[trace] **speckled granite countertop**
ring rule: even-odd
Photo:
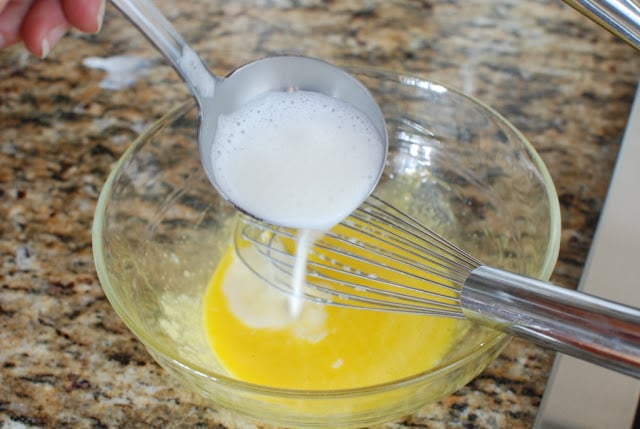
[[[111,167],[136,134],[170,107],[189,97],[183,84],[146,41],[112,8],[108,8],[105,25],[100,35],[71,34],[45,62],[32,58],[20,46],[0,53],[0,427],[227,427],[252,426],[185,390],[170,379],[120,321],[105,298],[97,280],[92,260],[90,228],[97,195]],[[164,10],[219,74],[268,53],[302,53],[321,57],[339,64],[368,64],[416,74],[456,87],[485,101],[511,120],[531,141],[546,162],[556,184],[562,208],[563,228],[560,258],[552,280],[569,287],[577,286],[603,201],[635,89],[640,65],[640,55],[558,1],[522,2],[518,0],[422,1],[269,1],[203,2],[160,2]],[[516,339],[486,371],[461,391],[387,428],[527,428],[532,426],[554,355]],[[151,60],[127,89],[111,89],[101,86],[105,73],[82,63],[87,57],[109,57],[131,55]]]

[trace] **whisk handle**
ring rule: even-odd
[[[472,271],[461,291],[461,305],[466,317],[519,337],[528,339],[540,345],[640,379],[640,310],[581,292],[566,289],[537,280],[490,267],[482,266]]]

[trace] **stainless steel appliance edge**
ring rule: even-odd
[[[640,308],[640,92],[637,92],[604,206],[579,286],[580,290],[635,306]],[[632,428],[640,393],[640,381],[558,353],[533,429],[547,429]]]

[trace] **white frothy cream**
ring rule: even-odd
[[[216,182],[224,194],[241,209],[271,223],[302,229],[325,230],[341,221],[365,200],[376,184],[386,155],[383,139],[366,115],[351,105],[335,98],[309,91],[270,92],[230,114],[220,116],[212,148],[212,167]]]

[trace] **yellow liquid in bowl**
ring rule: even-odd
[[[231,248],[220,263],[212,278],[204,299],[204,322],[207,335],[216,356],[229,373],[244,381],[278,388],[315,390],[356,388],[393,381],[414,375],[434,367],[451,348],[460,324],[456,319],[350,309],[305,302],[300,316],[292,317],[289,308],[289,296],[269,286],[248,270]]]

